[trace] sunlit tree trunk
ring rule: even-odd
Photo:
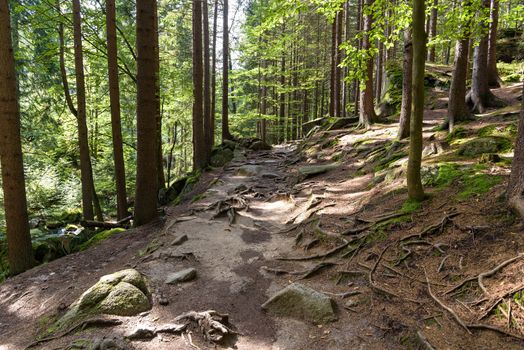
[[[429,30],[429,38],[434,39],[437,35],[437,28],[438,10],[437,8],[438,4],[438,0],[433,0],[433,5],[431,9],[430,19]],[[436,56],[436,46],[432,45],[429,50],[428,55],[428,61],[431,62],[435,62]]]
[[[371,47],[370,34],[372,27],[372,14],[365,14],[363,21],[363,31],[364,33],[362,43],[362,50],[366,51],[368,55],[365,65],[366,79],[365,85],[360,94],[360,106],[359,123],[361,127],[368,127],[376,121],[377,117],[374,110],[373,81],[373,56],[370,52]],[[365,8],[370,8],[373,4],[375,0],[365,0]]]
[[[212,121],[211,102],[211,82],[210,59],[210,52],[209,50],[210,42],[208,5],[207,0],[203,0],[202,4],[203,8],[203,19],[202,23],[203,25],[203,55],[204,59],[203,63],[204,67],[204,122],[205,152],[206,163],[209,161],[213,145]]]
[[[418,201],[424,199],[424,191],[422,186],[420,170],[421,168],[422,146],[423,142],[422,132],[424,109],[424,79],[425,67],[426,45],[426,36],[424,31],[425,9],[425,4],[424,0],[413,0],[413,79],[412,83],[413,89],[413,108],[410,129],[410,142],[407,175],[407,180],[408,194],[409,198]]]
[[[8,261],[11,274],[18,274],[34,266],[34,260],[28,221],[24,171],[20,133],[20,117],[17,99],[17,88],[14,57],[13,52],[8,4],[7,0],[0,0],[0,158],[4,199],[4,205],[7,233]]]
[[[202,15],[202,2],[199,0],[193,0],[192,4],[193,10],[193,92],[193,104],[193,164],[195,170],[202,169],[206,166],[206,149],[204,127],[204,94],[203,90],[204,80],[203,53],[202,30],[203,26]]]
[[[154,64],[156,80],[155,83],[155,100],[156,114],[157,126],[156,130],[157,134],[157,156],[156,160],[157,166],[158,190],[165,188],[165,180],[163,156],[162,123],[162,116],[163,112],[160,93],[160,59],[159,36],[158,7],[156,0],[153,4],[153,13],[155,17],[154,21],[155,27],[154,43],[155,49]]]
[[[499,0],[491,0],[490,13],[489,35],[488,44],[488,56],[487,60],[488,76],[488,86],[497,88],[501,86],[501,80],[498,73],[497,64],[497,58],[496,49],[498,28],[499,14]]]
[[[92,167],[89,149],[88,138],[88,131],[86,119],[86,102],[85,81],[83,61],[82,35],[81,26],[81,19],[80,4],[79,0],[73,0],[73,15],[74,37],[75,74],[76,78],[77,102],[77,112],[78,132],[80,155],[80,163],[82,190],[83,215],[85,220],[93,220],[94,216],[93,208],[94,186]]]
[[[468,119],[471,117],[471,113],[466,103],[466,86],[468,62],[469,42],[470,41],[468,37],[457,41],[455,51],[454,66],[449,94],[448,111],[447,119],[449,131],[451,132],[457,122],[463,121]]]
[[[127,200],[125,176],[125,166],[123,152],[123,146],[121,126],[120,103],[120,93],[118,72],[117,57],[116,18],[115,0],[106,0],[106,19],[108,62],[109,96],[110,98],[111,118],[112,132],[113,152],[115,168],[115,176],[117,200],[117,216],[120,221],[127,216]]]
[[[136,31],[137,63],[137,166],[134,222],[135,226],[143,225],[152,221],[157,217],[158,171],[156,164],[158,147],[157,120],[156,116],[157,110],[156,96],[157,78],[155,63],[156,52],[154,35],[156,35],[156,0],[137,0],[137,27]]]
[[[215,135],[215,124],[216,102],[216,52],[217,32],[218,10],[218,0],[215,0],[214,6],[213,21],[213,28],[212,51],[212,55],[211,90],[211,99],[210,116],[211,120],[210,131],[210,138],[214,145]]]

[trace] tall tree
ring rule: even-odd
[[[91,160],[88,139],[88,131],[86,117],[86,99],[85,80],[83,60],[82,29],[80,2],[79,0],[73,0],[73,12],[74,44],[75,70],[77,97],[77,111],[78,133],[80,156],[80,163],[82,190],[82,201],[83,215],[85,220],[93,220],[94,216],[93,207],[95,192]]]
[[[501,86],[501,81],[500,77],[498,73],[497,64],[497,53],[496,49],[499,17],[499,0],[491,0],[490,11],[489,35],[488,42],[487,72],[488,78],[488,85],[491,87],[495,87],[497,88]]]
[[[429,32],[428,34],[429,38],[434,39],[437,35],[437,30],[438,8],[438,0],[433,0],[433,3],[431,9],[430,15]],[[428,61],[431,62],[435,62],[436,56],[436,46],[432,45],[429,50],[428,55]]]
[[[158,190],[164,189],[166,180],[165,181],[163,152],[162,125],[162,112],[160,90],[160,58],[159,35],[158,5],[156,1],[153,3],[154,9],[153,9],[155,28],[154,42],[155,48],[154,65],[156,78],[155,93],[156,118],[157,122],[157,166]]]
[[[421,180],[420,167],[421,169],[422,147],[423,140],[422,133],[424,106],[424,79],[425,67],[426,45],[426,37],[424,29],[425,15],[425,4],[424,0],[413,0],[413,80],[412,84],[413,88],[413,108],[410,129],[410,142],[407,175],[407,180],[408,194],[409,198],[418,201],[424,199],[424,192]]]
[[[137,73],[137,165],[134,222],[136,227],[152,221],[157,217],[158,171],[156,163],[158,147],[157,142],[158,138],[157,129],[157,106],[156,89],[158,77],[156,73],[155,62],[156,50],[155,46],[156,24],[156,0],[137,0],[136,5],[137,9],[136,23]]]
[[[193,164],[195,170],[204,168],[206,164],[206,143],[204,129],[204,121],[205,117],[204,110],[204,95],[203,91],[204,77],[203,56],[202,27],[203,23],[202,18],[202,1],[198,0],[193,0],[192,5],[193,52],[193,117]]]
[[[367,56],[364,69],[366,76],[365,86],[361,88],[359,122],[360,126],[368,128],[377,118],[374,108],[373,79],[373,51],[371,45],[370,35],[372,30],[373,18],[372,7],[375,0],[365,0],[365,6],[362,12],[365,13],[363,21],[363,31],[362,50],[364,50]]]
[[[406,28],[404,31],[404,54],[403,65],[402,96],[400,117],[398,137],[400,139],[408,138],[410,134],[410,123],[412,108],[412,96],[413,52],[413,45],[411,35],[411,28]]]
[[[487,71],[488,69],[488,31],[484,29],[479,44],[474,50],[472,82],[471,89],[467,96],[468,105],[473,112],[483,113],[490,107],[499,107],[503,106],[503,102],[494,95],[489,88]],[[490,0],[482,0],[482,9],[489,9],[490,5]]]
[[[230,133],[229,126],[229,101],[228,97],[229,93],[229,30],[229,24],[228,15],[229,9],[228,0],[223,0],[223,68],[223,73],[222,96],[222,140],[228,140],[232,138]]]
[[[115,176],[117,200],[117,216],[119,220],[127,217],[127,199],[125,175],[125,167],[123,151],[123,145],[121,125],[120,102],[120,92],[118,72],[118,62],[116,28],[116,15],[115,0],[106,0],[106,20],[107,42],[108,70],[109,88],[111,116],[113,151],[115,170]]]
[[[210,110],[211,126],[209,131],[211,141],[214,145],[215,137],[215,124],[216,102],[216,62],[217,54],[216,56],[217,34],[218,10],[218,0],[215,0],[214,4],[213,21],[213,32],[212,45],[211,82],[211,105]]]
[[[210,54],[209,46],[210,46],[209,20],[208,5],[208,0],[203,0],[202,5],[202,13],[203,19],[202,23],[203,27],[203,36],[204,78],[204,126],[203,124],[204,132],[205,152],[206,162],[209,160],[213,146],[214,141],[213,138],[212,126],[211,97],[211,87]]]
[[[28,219],[24,172],[20,133],[20,117],[17,98],[17,88],[14,58],[11,37],[10,18],[7,0],[0,0],[0,158],[7,232],[8,260],[11,274],[18,274],[32,267],[34,262]]]
[[[518,135],[515,148],[510,178],[507,191],[507,197],[509,205],[524,219],[524,88],[523,86],[522,96],[522,100],[518,130]]]

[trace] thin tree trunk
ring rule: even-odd
[[[452,77],[451,85],[449,93],[448,112],[447,119],[449,131],[452,132],[456,122],[464,121],[468,119],[472,116],[466,102],[466,87],[469,45],[469,32],[467,37],[457,41],[455,51],[454,67]]]
[[[211,82],[210,61],[209,42],[210,37],[209,30],[208,5],[207,0],[203,0],[202,4],[203,8],[203,46],[204,66],[204,122],[205,150],[206,163],[208,162],[211,156],[211,152],[213,147],[212,123],[211,100]]]
[[[229,129],[229,101],[228,99],[229,89],[229,39],[228,4],[228,0],[223,0],[223,75],[222,108],[222,140],[227,140],[232,138]]]
[[[0,158],[4,199],[4,205],[7,233],[8,262],[12,276],[28,270],[34,265],[34,261],[28,219],[23,160],[20,133],[21,124],[17,96],[17,87],[14,56],[13,52],[8,4],[8,0],[0,0],[0,128]]]
[[[368,58],[365,64],[366,80],[364,89],[362,89],[360,99],[360,107],[359,122],[360,126],[367,128],[376,121],[377,117],[374,110],[373,81],[373,63],[374,61],[371,53],[369,52],[371,48],[370,35],[372,28],[372,14],[366,14],[364,18],[363,30],[364,32],[362,44],[362,50],[366,51],[368,55]],[[373,4],[375,0],[365,0],[366,8],[370,8]]]
[[[218,11],[218,0],[215,0],[214,6],[213,21],[213,28],[212,51],[212,70],[211,74],[212,78],[211,85],[211,96],[210,119],[210,139],[213,145],[215,141],[215,124],[216,102],[216,51],[217,33]]]
[[[522,102],[518,130],[518,134],[514,154],[510,178],[508,183],[507,196],[509,206],[519,214],[521,218],[524,218],[524,88],[523,86],[522,97],[523,97]]]
[[[94,220],[93,205],[94,185],[91,161],[88,140],[88,132],[86,120],[86,102],[85,81],[83,60],[80,2],[79,0],[73,0],[73,6],[74,44],[77,99],[77,112],[78,132],[80,155],[80,163],[82,190],[82,201],[84,220]]]
[[[410,123],[412,108],[412,85],[413,63],[413,45],[411,35],[411,28],[406,28],[404,31],[404,52],[403,67],[402,98],[399,126],[398,139],[404,139],[410,137]]]
[[[336,88],[337,88],[336,81],[337,49],[337,22],[338,12],[332,23],[331,48],[331,64],[330,71],[331,71],[330,78],[330,89],[329,112],[329,116],[333,118],[336,114],[336,97],[337,93]]]
[[[438,0],[433,0],[433,5],[431,9],[430,19],[429,32],[428,36],[433,40],[437,35],[437,29],[438,11],[437,7],[438,5]],[[435,62],[436,56],[436,46],[432,45],[429,50],[428,57],[428,61],[431,62]]]
[[[335,97],[335,116],[339,118],[342,117],[342,89],[343,71],[341,66],[342,60],[342,51],[340,50],[340,46],[343,41],[343,24],[344,10],[340,10],[337,14],[337,33],[336,50],[335,85],[336,96]]]
[[[137,166],[134,223],[136,227],[153,221],[157,217],[158,171],[158,166],[151,166],[151,161],[157,159],[158,146],[157,121],[156,114],[157,110],[156,95],[157,78],[155,64],[156,51],[155,44],[156,26],[155,22],[156,0],[136,0],[137,14],[136,18],[137,24],[136,34],[137,60]]]
[[[490,91],[488,83],[488,75],[486,74],[488,67],[488,35],[486,35],[481,38],[479,45],[474,50],[472,85],[467,97],[468,105],[473,113],[483,113],[490,107],[500,107],[505,104]],[[482,0],[482,4],[484,8],[489,8],[490,4],[490,0]]]
[[[106,0],[106,20],[107,40],[108,62],[108,71],[111,117],[112,132],[113,152],[115,168],[115,176],[117,200],[117,218],[120,220],[128,216],[127,207],[127,198],[125,176],[125,165],[123,153],[123,146],[121,126],[120,103],[120,95],[118,71],[117,59],[116,18],[115,0]]]
[[[487,68],[488,81],[488,85],[491,87],[497,88],[501,86],[501,81],[500,77],[498,73],[497,64],[497,56],[496,52],[497,36],[498,29],[499,11],[499,0],[491,0],[490,13],[490,19],[489,30]]]
[[[426,39],[424,31],[425,5],[424,0],[414,0],[413,3],[413,111],[410,128],[410,142],[407,175],[407,179],[408,195],[410,199],[419,201],[424,199],[424,191],[422,186],[420,170],[421,166],[422,150],[423,139],[422,134],[424,107],[424,80],[426,48]]]
[[[204,76],[203,57],[202,26],[202,2],[199,0],[193,0],[192,4],[193,8],[193,94],[194,98],[193,107],[193,160],[194,170],[202,169],[207,165],[204,126],[204,97],[203,92]]]
[[[165,180],[163,156],[162,122],[163,112],[161,105],[160,86],[160,59],[159,55],[160,51],[159,46],[159,26],[157,10],[157,2],[153,3],[154,7],[153,12],[155,17],[154,21],[155,27],[154,43],[155,49],[154,64],[156,80],[155,91],[155,101],[156,111],[157,129],[156,128],[157,135],[157,176],[158,190],[165,189]]]

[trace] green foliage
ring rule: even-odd
[[[422,205],[422,202],[410,199],[408,199],[403,205],[401,209],[402,214],[403,213],[410,214],[415,212],[421,209]]]
[[[479,129],[477,134],[482,137],[489,136],[496,136],[505,137],[511,139],[515,139],[517,135],[517,125],[512,123],[512,124],[497,126],[499,125],[488,125]]]

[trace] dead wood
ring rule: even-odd
[[[114,326],[122,324],[122,321],[118,319],[98,318],[93,318],[81,321],[75,324],[69,328],[55,335],[40,339],[32,343],[25,348],[28,349],[40,345],[47,342],[61,338],[70,334],[78,330],[83,330],[87,328],[94,327],[107,327]]]
[[[212,309],[207,311],[201,312],[190,311],[175,318],[175,322],[179,322],[181,321],[185,323],[186,327],[192,326],[198,328],[202,333],[205,339],[212,342],[217,343],[221,342],[227,335],[237,335],[238,333],[231,329],[228,325],[228,320],[229,316],[226,314],[220,314]]]

